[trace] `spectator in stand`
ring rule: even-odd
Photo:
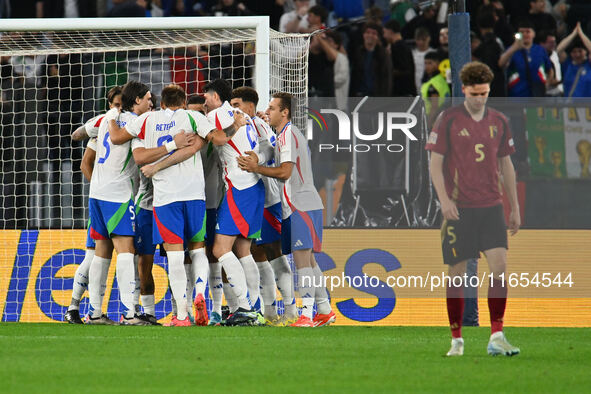
[[[563,65],[564,82],[564,93],[566,97],[591,97],[591,66],[589,58],[589,53],[591,53],[591,41],[583,31],[579,22],[571,34],[561,41],[557,49],[558,54]]]
[[[112,0],[113,7],[107,12],[106,17],[146,17],[146,9],[141,6],[142,5],[137,4],[135,0]]]
[[[308,11],[310,4],[309,0],[294,0],[295,9],[282,15],[280,19],[279,26],[280,32],[289,33],[296,33],[309,27],[308,16]]]
[[[551,86],[548,85],[547,96],[556,97],[563,96],[564,92],[563,89],[562,80],[561,63],[556,49],[557,43],[555,33],[551,31],[542,31],[538,36],[540,45],[545,49],[553,66],[555,81],[552,82]]]
[[[494,30],[495,35],[501,40],[502,49],[504,49],[512,44],[514,40],[514,29],[508,22],[503,3],[501,0],[491,0],[490,4],[482,7],[479,12],[485,12],[487,11],[493,13],[494,19],[495,19]]]
[[[406,44],[402,38],[400,25],[398,21],[394,20],[389,20],[384,27],[384,38],[387,44],[386,51],[390,56],[392,64],[392,82],[391,93],[393,97],[404,96],[416,96],[417,92],[414,81],[415,73],[415,68],[412,50]]]
[[[408,0],[391,0],[392,5],[391,10],[390,20],[394,20],[398,22],[401,28],[402,28],[410,21],[414,19],[417,15],[412,3]]]
[[[70,2],[69,0],[43,0],[43,18],[68,18],[91,17],[97,17],[97,10],[96,1],[92,0],[78,0]]]
[[[557,25],[556,21],[552,15],[546,12],[546,0],[530,0],[529,3],[530,8],[528,18],[533,23],[534,29],[536,33],[540,32],[543,30],[552,31],[556,31]]]
[[[493,72],[494,78],[490,86],[490,97],[507,97],[507,89],[504,70],[499,65],[499,59],[503,52],[499,40],[494,33],[495,19],[493,11],[489,9],[485,9],[478,13],[477,22],[481,39],[481,43],[473,53],[473,57],[477,60],[487,65]]]
[[[241,2],[237,2],[234,0],[220,0],[218,4],[212,8],[212,12],[214,16],[248,16],[253,15],[251,11]]]
[[[334,65],[335,57],[332,50],[324,41],[318,34],[312,36],[310,43],[308,62],[308,88],[310,97],[334,97],[335,93],[334,80]]]
[[[375,23],[369,22],[364,25],[362,30],[363,34],[363,44],[353,49],[351,60],[352,71],[351,90],[353,96],[364,96],[385,97],[390,96],[391,76],[391,61],[382,44],[382,27]]]
[[[327,19],[328,15],[328,11],[323,7],[318,5],[311,7],[308,11],[308,27],[300,30],[301,33],[310,33],[318,30],[322,30],[326,29],[325,23]]]
[[[420,15],[416,17],[405,25],[402,29],[402,34],[405,39],[411,39],[416,36],[417,29],[425,29],[429,34],[431,43],[434,47],[438,47],[438,43],[440,27],[437,23],[436,19],[437,15],[437,6],[433,5],[425,8]],[[421,67],[424,59],[421,59]],[[414,64],[417,66],[420,64],[416,63]]]
[[[11,18],[42,18],[44,15],[44,0],[7,0],[6,9],[4,13]]]
[[[425,55],[425,75],[427,80],[421,87],[421,95],[425,102],[427,115],[430,119],[429,124],[433,124],[434,119],[433,115],[437,113],[439,108],[444,104],[446,98],[450,96],[450,91],[449,86],[445,78],[441,73],[439,69],[440,57],[434,52],[430,52]]]
[[[320,43],[329,60],[334,62],[334,68],[333,72],[334,76],[334,85],[337,108],[341,110],[347,110],[348,106],[347,99],[349,94],[350,82],[350,70],[349,61],[342,43],[342,36],[338,31],[330,30],[319,35]]]
[[[446,80],[450,86],[452,82],[451,67],[449,57],[449,31],[447,27],[441,27],[439,34],[439,47],[437,50],[437,55],[439,59],[439,69],[441,73]]]
[[[428,30],[421,27],[416,30],[415,35],[415,39],[416,47],[412,51],[414,61],[415,69],[415,86],[417,91],[419,91],[423,81],[424,67],[424,63],[425,55],[429,52],[435,51],[430,46],[431,36]]]
[[[533,25],[530,21],[524,20],[518,26],[518,31],[521,35],[521,39],[516,39],[512,46],[502,54],[499,60],[499,66],[504,67],[508,66],[508,93],[510,97],[544,97],[546,93],[546,83],[554,79],[554,74],[550,60],[544,48],[534,43],[535,33]]]

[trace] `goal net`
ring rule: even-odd
[[[89,184],[79,171],[85,145],[70,140],[71,133],[84,122],[107,109],[106,94],[110,88],[134,79],[147,84],[157,98],[165,85],[174,83],[183,87],[188,96],[201,95],[206,82],[219,78],[227,79],[233,87],[254,86],[260,96],[259,109],[264,110],[273,91],[292,92],[299,107],[304,107],[307,93],[307,68],[308,36],[283,34],[269,29],[267,17],[216,17],[212,18],[193,18],[38,20],[3,21],[0,29],[1,113],[0,230],[0,303],[3,321],[53,321],[62,319],[70,300],[74,271],[84,256]],[[158,319],[170,312],[165,260],[156,255],[154,270]],[[118,292],[112,263],[104,303],[114,314],[118,309]],[[304,109],[296,108],[293,121],[303,129],[306,121]],[[87,311],[86,297],[81,304],[81,314]]]

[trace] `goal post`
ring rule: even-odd
[[[264,110],[273,91],[285,91],[294,95],[297,106],[293,121],[303,129],[306,121],[307,75],[309,35],[279,33],[270,29],[268,16],[247,17],[111,18],[75,19],[0,19],[0,104],[2,108],[0,119],[0,305],[3,321],[48,321],[61,320],[69,299],[75,268],[82,261],[88,212],[88,184],[79,171],[84,146],[69,139],[71,132],[88,120],[106,111],[106,94],[110,87],[134,80],[146,83],[158,98],[164,85],[175,83],[181,85],[190,96],[203,94],[203,85],[217,78],[227,79],[234,88],[245,85],[255,87],[259,95],[258,110]],[[113,263],[109,278],[105,306],[117,310],[118,296]],[[170,294],[156,294],[160,318],[170,305]],[[157,280],[166,281],[163,260],[156,258],[155,274]]]

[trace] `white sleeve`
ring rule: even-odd
[[[296,153],[293,147],[293,138],[292,134],[291,129],[287,130],[284,130],[283,134],[278,139],[280,156],[279,160],[280,164],[287,162],[291,162],[295,163],[295,157]]]
[[[258,165],[264,165],[273,158],[274,154],[274,147],[269,139],[271,131],[266,128],[263,121],[257,118],[251,120],[252,121],[259,138],[259,155],[258,153],[259,161]]]
[[[208,118],[204,115],[196,111],[187,111],[193,131],[197,133],[201,137],[205,139],[206,137],[211,131],[217,129]]]
[[[131,135],[138,138],[143,140],[145,137],[145,123],[147,119],[151,112],[147,112],[137,117],[130,122],[125,126],[126,131]]]
[[[92,137],[96,137],[98,134],[99,127],[105,115],[104,114],[102,115],[96,116],[87,121],[84,126],[87,135],[92,138]]]
[[[133,138],[131,142],[131,147],[132,151],[138,148],[145,148],[144,141],[139,139],[140,138]]]
[[[97,141],[96,137],[91,137],[93,138],[90,138],[87,144],[87,148],[92,150],[96,152],[97,148]]]

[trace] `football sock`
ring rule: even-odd
[[[463,287],[456,287],[448,285],[446,289],[446,299],[448,315],[451,330],[453,338],[462,338],[461,330],[464,308]]]
[[[251,254],[240,259],[239,260],[243,268],[248,290],[249,297],[251,304],[255,311],[261,312],[260,282],[260,276],[257,265],[254,260]]]
[[[276,287],[274,273],[269,261],[265,261],[261,262],[257,262],[258,269],[260,274],[260,292],[263,300],[265,317],[269,319],[273,319],[277,317],[276,306]]]
[[[187,300],[186,296],[187,280],[186,272],[184,266],[184,251],[167,251],[169,272],[169,280],[172,293],[176,301],[177,311],[177,320],[185,320],[187,317]]]
[[[315,300],[315,290],[313,286],[314,277],[314,273],[312,267],[306,267],[297,269],[298,277],[299,278],[298,289],[300,295],[302,299],[302,315],[303,315],[311,319],[313,318],[313,308]]]
[[[135,312],[134,297],[135,284],[134,265],[134,255],[131,253],[121,253],[117,255],[116,269],[117,281],[120,292],[120,299],[123,306],[123,312],[126,318],[133,318]]]
[[[102,315],[102,303],[104,294],[104,290],[102,284],[102,280],[103,272],[107,271],[111,261],[110,259],[102,258],[95,255],[91,263],[89,270],[89,281],[88,286],[90,307],[89,305],[89,313],[90,317],[97,318]]]
[[[212,304],[212,312],[218,313],[221,317],[221,313],[223,290],[221,269],[221,265],[218,261],[214,263],[210,263],[209,272],[209,286],[211,294]]]
[[[80,300],[85,291],[88,287],[89,275],[90,266],[94,256],[95,252],[93,249],[87,249],[85,252],[85,256],[82,262],[78,267],[75,273],[74,278],[74,282],[73,286],[71,303],[67,311],[74,310],[78,310],[79,308]]]
[[[317,309],[318,314],[328,314],[332,311],[327,292],[325,284],[324,275],[317,264],[312,268],[314,275],[315,279],[313,283],[315,287],[315,298]]]
[[[144,313],[150,315],[155,316],[155,297],[152,293],[152,295],[142,295],[140,296],[142,305],[144,310]]]
[[[191,259],[192,263],[194,284],[196,294],[202,294],[205,298],[205,291],[209,274],[209,263],[208,259],[206,255],[205,248],[200,248],[193,250],[189,251],[189,255]]]
[[[507,292],[508,290],[505,283],[499,279],[493,279],[492,286],[489,287],[488,292],[488,302],[491,324],[491,334],[498,332],[503,330],[503,323],[507,297]]]
[[[277,288],[281,294],[285,309],[285,314],[290,318],[297,317],[294,293],[292,272],[286,256],[283,255],[269,262],[274,272]]]
[[[229,283],[225,282],[224,284],[223,282],[223,292],[226,299],[227,305],[230,311],[230,313],[234,313],[238,308],[238,302],[236,296],[232,287]],[[221,311],[220,314],[221,316]]]
[[[231,286],[237,299],[238,306],[247,310],[251,310],[247,294],[247,285],[243,269],[238,259],[233,252],[228,252],[218,259],[226,273],[227,279]]]
[[[193,291],[194,287],[193,274],[192,265],[190,264],[184,264],[184,267],[187,280],[186,285],[186,293],[187,305],[189,305],[191,300],[193,299]]]
[[[134,270],[135,282],[135,286],[133,294],[133,300],[136,314],[140,314],[141,310],[139,302],[140,294],[140,282],[138,266],[139,256],[135,254],[134,259]]]

